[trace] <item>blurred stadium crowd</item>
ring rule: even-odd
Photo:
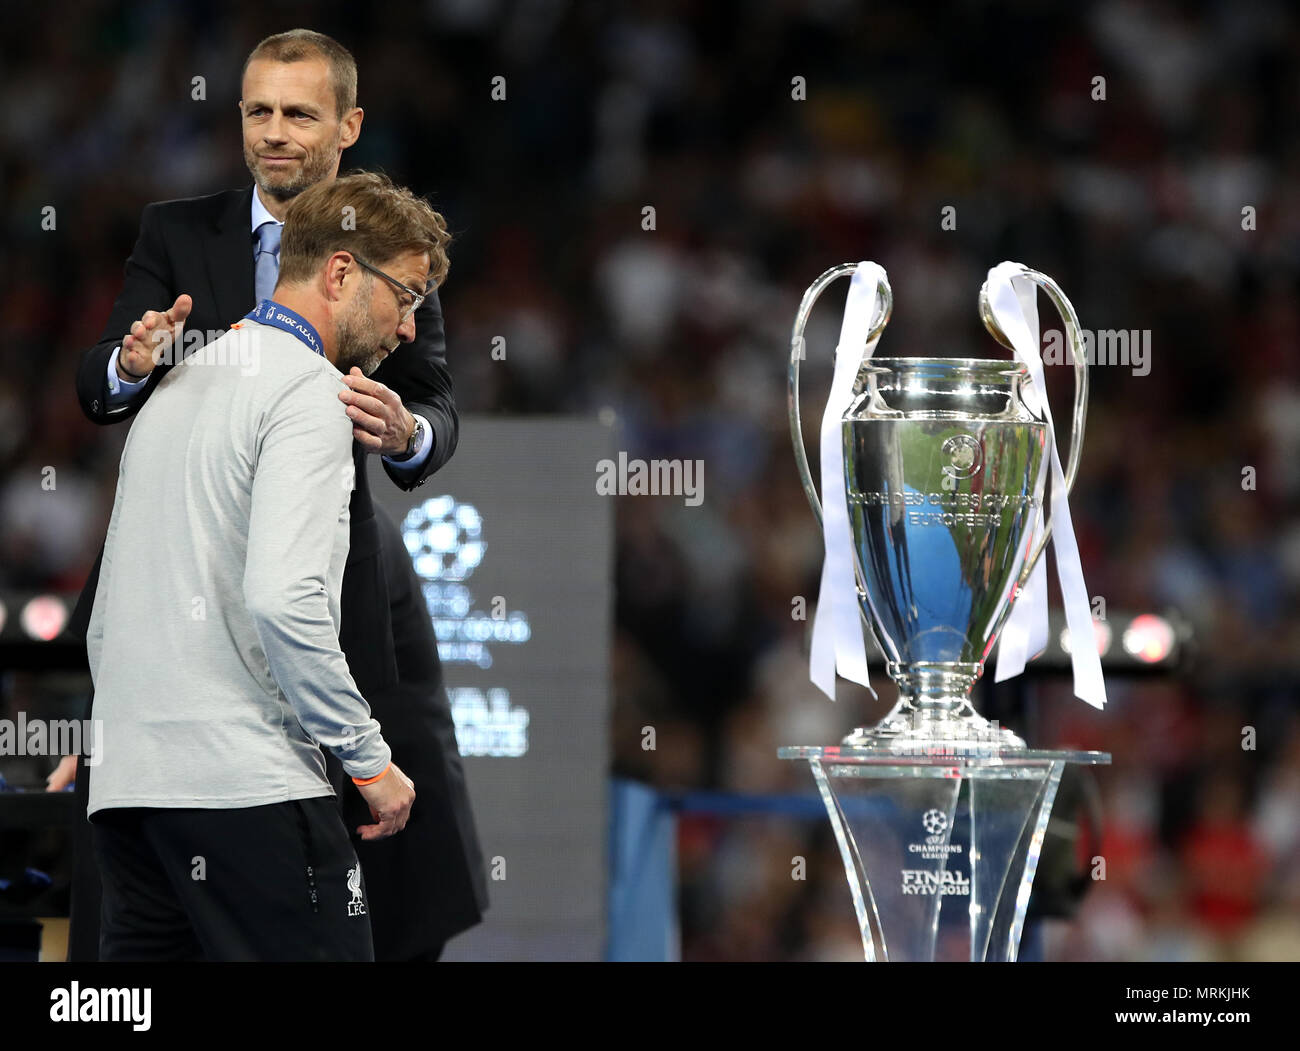
[[[245,185],[236,104],[242,58],[262,36],[301,24],[334,35],[356,54],[364,128],[344,167],[381,168],[430,197],[458,234],[443,300],[450,363],[462,412],[614,413],[628,457],[703,459],[705,503],[623,496],[618,521],[615,749],[617,771],[669,788],[808,792],[807,769],[775,758],[779,744],[830,743],[879,708],[859,689],[830,704],[807,682],[806,622],[791,617],[794,596],[815,600],[822,548],[789,452],[784,361],[793,314],[805,286],[830,264],[870,257],[889,269],[897,302],[879,354],[996,356],[974,310],[984,270],[1009,257],[1055,276],[1089,328],[1151,331],[1149,372],[1119,364],[1094,369],[1086,453],[1072,505],[1089,589],[1115,611],[1176,609],[1195,626],[1202,652],[1190,675],[1109,683],[1111,707],[1099,716],[1069,696],[1068,680],[1034,680],[1038,743],[1109,749],[1115,765],[1097,775],[1105,819],[1099,843],[1080,843],[1079,867],[1106,858],[1073,923],[1046,928],[1045,955],[1065,959],[1300,959],[1300,354],[1300,14],[1283,2],[896,5],[770,0],[742,3],[433,0],[413,5],[74,2],[6,11],[11,47],[0,70],[4,251],[0,266],[0,586],[79,589],[105,531],[124,431],[84,420],[72,384],[80,350],[99,338],[145,203]],[[688,817],[679,826],[684,959],[860,959],[844,875],[826,822]],[[815,427],[828,386],[842,285],[813,319],[805,381],[805,420]],[[1069,370],[1048,368],[1054,401],[1069,398]],[[58,467],[57,498],[39,485],[46,464]],[[657,750],[641,751],[640,726],[657,726]],[[808,857],[808,881],[790,879],[792,856]],[[507,100],[492,101],[491,77],[506,77]],[[940,229],[944,207],[955,207],[956,230]],[[42,208],[53,205],[57,229],[42,230]],[[205,77],[206,101],[192,99],[193,77]]]

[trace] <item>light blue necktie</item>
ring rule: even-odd
[[[279,268],[278,257],[281,239],[282,224],[268,219],[257,230],[258,247],[255,257],[255,294],[258,302],[271,298],[277,281]]]

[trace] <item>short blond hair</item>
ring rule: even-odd
[[[241,85],[250,63],[256,59],[266,59],[286,63],[320,58],[326,61],[329,67],[331,84],[335,95],[337,116],[341,120],[345,114],[356,106],[358,73],[355,60],[347,48],[324,34],[304,29],[294,29],[264,38],[246,58],[241,74]]]
[[[380,173],[358,172],[315,184],[294,198],[287,208],[280,249],[279,279],[289,284],[309,280],[327,257],[340,250],[360,255],[376,267],[410,251],[427,251],[430,256],[430,276],[435,285],[441,285],[449,269],[447,249],[452,239],[443,217],[424,200]]]

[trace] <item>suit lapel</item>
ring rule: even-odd
[[[212,241],[204,255],[208,263],[210,281],[221,324],[226,328],[244,316],[255,306],[253,245],[250,227],[253,187],[233,196],[228,205],[217,217],[211,233]]]

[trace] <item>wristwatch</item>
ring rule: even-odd
[[[389,459],[398,462],[404,461],[413,457],[423,443],[424,431],[424,423],[421,417],[413,414],[414,427],[406,448],[404,452],[398,455],[389,457]]]

